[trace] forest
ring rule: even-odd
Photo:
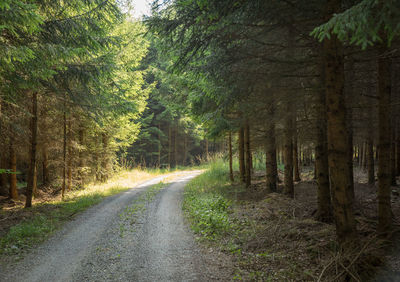
[[[202,174],[191,180],[183,192],[183,213],[202,245],[221,250],[214,257],[228,256],[233,265],[229,275],[220,272],[220,280],[271,281],[393,281],[399,280],[400,161],[400,3],[396,0],[270,0],[156,0],[151,3],[151,13],[138,18],[130,16],[136,1],[122,0],[0,0],[0,7],[0,212],[0,257],[18,243],[8,243],[14,225],[26,220],[24,213],[31,208],[30,219],[57,198],[60,206],[70,201],[69,194],[89,190],[88,186],[111,182],[124,171],[156,171],[160,174],[201,168]],[[53,212],[45,208],[49,219]],[[208,277],[196,281],[214,280]]]

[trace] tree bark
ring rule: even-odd
[[[107,180],[110,174],[111,167],[110,166],[110,161],[108,153],[109,139],[109,135],[108,137],[107,133],[103,133],[102,136],[102,141],[103,149],[101,165],[102,167],[102,176],[101,181],[104,182]]]
[[[332,222],[333,218],[332,212],[331,195],[329,177],[328,151],[327,142],[327,123],[326,106],[325,91],[318,91],[317,93],[316,106],[318,119],[317,120],[317,137],[315,151],[316,158],[315,163],[315,167],[317,175],[318,195],[317,219],[323,222]],[[321,61],[321,87],[325,86],[325,76],[323,63]]]
[[[392,186],[396,186],[397,185],[396,176],[396,134],[395,130],[396,126],[394,122],[393,123],[392,127],[391,146],[391,184]]]
[[[292,110],[289,102],[288,102],[286,115],[289,115],[285,118],[284,141],[284,184],[283,193],[288,196],[292,198],[294,197],[293,169],[293,119],[291,115]]]
[[[266,188],[268,192],[277,192],[277,184],[278,180],[277,178],[278,174],[277,169],[277,152],[275,136],[274,108],[273,100],[270,107],[268,110],[268,120],[266,124],[265,152],[266,154]]]
[[[245,175],[246,187],[250,187],[251,183],[251,175],[252,161],[251,156],[250,137],[250,126],[248,120],[246,120],[244,130],[245,153],[246,162],[245,167]]]
[[[375,183],[375,178],[374,159],[373,145],[373,141],[372,137],[368,137],[367,146],[367,168],[368,180],[368,184],[372,185],[373,184]]]
[[[233,164],[232,147],[232,134],[230,130],[229,132],[228,138],[229,156],[229,173],[230,181],[232,182],[234,181],[233,170]]]
[[[205,138],[205,149],[206,161],[210,160],[209,159],[209,142],[207,138]]]
[[[391,198],[391,191],[390,187],[391,181],[391,167],[390,163],[391,145],[391,132],[390,128],[391,124],[390,116],[391,86],[391,64],[390,59],[385,56],[387,49],[385,45],[386,39],[383,35],[383,42],[380,48],[381,53],[378,59],[378,92],[379,102],[378,109],[379,131],[378,152],[379,150],[378,182],[378,232],[385,233],[389,231],[392,225]]]
[[[81,125],[78,133],[79,143],[80,147],[78,155],[79,161],[79,184],[81,188],[84,187],[85,183],[85,176],[86,178],[85,169],[86,164],[85,161],[85,129],[83,125]]]
[[[400,121],[399,119],[397,123],[397,127],[396,134],[397,132],[396,141],[396,175],[399,176],[400,176]]]
[[[174,132],[174,167],[177,167],[178,165],[178,123],[176,123],[176,125],[174,129],[175,129]]]
[[[245,183],[245,165],[244,146],[244,128],[240,126],[238,140],[239,162],[240,180],[241,182]]]
[[[168,164],[170,168],[172,165],[172,128],[170,124],[169,123],[168,130]]]
[[[158,167],[161,167],[161,151],[162,147],[161,132],[161,125],[159,122],[158,127],[158,131],[159,129],[158,136],[158,142],[159,140],[158,149]]]
[[[63,122],[63,169],[62,192],[62,198],[63,200],[65,195],[66,181],[66,165],[67,143],[67,127],[66,108],[66,95],[64,95],[64,103]]]
[[[344,87],[344,66],[343,49],[342,45],[335,35],[331,35],[331,39],[325,39],[323,44],[324,54],[325,75],[326,77],[325,83],[326,89],[327,113],[328,154],[330,172],[330,176],[333,199],[334,217],[336,225],[336,232],[339,243],[343,246],[348,242],[354,241],[357,236],[355,219],[353,209],[353,184],[348,162],[351,148],[349,148],[349,136],[347,126]],[[326,15],[328,19],[335,13],[339,12],[342,4],[340,0],[328,0],[326,8]]]
[[[7,186],[8,186],[7,173],[1,173],[0,176],[1,188],[0,195],[5,196],[9,196],[9,190]],[[1,163],[0,161],[1,166],[0,168],[5,169],[9,168],[8,167],[8,161],[6,155],[6,150],[5,150],[7,145],[5,144],[3,144],[4,147],[2,148],[1,157]]]
[[[182,164],[184,167],[186,164],[188,151],[187,147],[188,149],[188,143],[187,145],[188,141],[187,135],[188,134],[184,133],[184,146],[183,151],[184,149],[184,154]]]
[[[48,153],[47,148],[45,145],[42,150],[42,159],[43,157],[42,164],[42,175],[43,185],[47,186],[48,185],[49,185],[50,178],[49,177],[48,160]]]
[[[7,169],[6,146],[7,146],[5,140],[5,134],[3,134],[3,130],[4,126],[3,126],[1,118],[3,114],[2,109],[2,104],[1,95],[0,97],[0,143],[3,141],[0,148],[0,168],[3,169]],[[9,192],[7,188],[7,182],[8,184],[7,178],[7,174],[5,173],[0,173],[0,195],[4,196],[8,196]],[[2,140],[2,135],[4,139]]]
[[[19,197],[17,187],[17,164],[16,153],[14,147],[14,143],[13,145],[14,140],[15,139],[11,138],[9,146],[10,158],[9,156],[10,166],[9,164],[12,173],[9,176],[9,194],[11,199],[17,200]]]
[[[301,181],[300,174],[299,166],[298,149],[298,141],[297,126],[294,126],[294,130],[293,147],[293,154],[294,172],[294,181],[298,182]]]
[[[32,108],[31,115],[32,115],[30,123],[31,139],[30,158],[30,162],[28,170],[27,191],[26,197],[25,208],[28,208],[32,206],[32,198],[33,194],[36,190],[36,162],[37,140],[37,123],[38,119],[37,110],[37,96],[38,96],[37,92],[33,92],[32,97]]]
[[[68,176],[67,189],[69,192],[72,188],[72,129],[71,118],[69,118],[68,125],[68,140],[67,145],[68,149],[67,150],[68,156],[67,165],[68,169],[67,176]]]

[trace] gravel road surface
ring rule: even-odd
[[[192,233],[184,223],[181,207],[181,203],[183,188],[187,181],[200,174],[200,170],[177,174],[172,183],[166,186],[150,201],[143,201],[143,197],[152,185],[156,184],[163,180],[165,176],[157,177],[132,189],[107,199],[76,217],[47,241],[15,265],[1,266],[0,281],[155,281],[207,281],[217,279],[209,274],[209,268],[204,261],[204,256],[195,242]]]

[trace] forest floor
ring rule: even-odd
[[[50,239],[28,254],[23,260],[16,262],[9,258],[3,258],[1,262],[0,281],[183,281],[204,281],[215,280],[229,276],[218,269],[214,269],[214,263],[211,257],[207,258],[195,242],[193,234],[184,222],[181,206],[183,187],[188,181],[203,171],[178,172],[171,177],[162,176],[157,177],[123,193],[109,197],[99,204],[76,216],[57,232]]]
[[[258,172],[254,173],[252,186],[248,189],[237,183],[232,184],[226,177],[227,169],[216,166],[215,171],[201,175],[198,180],[187,186],[184,205],[193,229],[209,249],[216,257],[222,252],[234,266],[231,270],[230,278],[234,280],[260,281],[400,281],[400,248],[398,232],[393,234],[396,243],[390,244],[376,237],[375,232],[377,223],[376,208],[377,210],[376,187],[366,184],[366,176],[363,171],[355,169],[355,187],[356,201],[355,210],[359,239],[356,246],[346,253],[340,252],[335,239],[335,225],[318,222],[314,218],[317,208],[317,188],[311,168],[303,168],[302,181],[295,184],[295,199],[290,199],[281,194],[282,185],[279,185],[278,193],[267,194],[265,190],[264,173]],[[392,187],[392,206],[396,231],[400,220],[400,210],[399,187]]]

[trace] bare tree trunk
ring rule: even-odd
[[[1,188],[0,195],[5,196],[9,196],[9,190],[7,186],[8,186],[7,173],[2,173],[0,174]],[[8,167],[8,161],[6,155],[6,149],[7,144],[3,144],[4,147],[2,148],[1,155],[1,166],[0,168],[5,169],[9,168]]]
[[[318,198],[317,219],[323,222],[332,222],[333,218],[332,212],[331,195],[329,179],[328,151],[327,142],[327,124],[326,107],[325,92],[321,91],[318,91],[316,100],[317,116],[318,116],[316,130],[317,128],[317,140],[315,150],[316,159],[315,162],[315,169],[317,174]],[[321,61],[321,87],[325,86],[325,76],[323,63]]]
[[[178,165],[178,124],[176,124],[174,132],[174,163],[175,161],[174,166],[177,167]]]
[[[161,132],[160,134],[161,130],[161,126],[159,122],[158,127],[159,132],[158,135],[158,142],[159,140],[158,149],[158,167],[162,166],[161,165],[161,151],[162,147]]]
[[[245,153],[246,162],[245,167],[245,175],[246,187],[250,187],[251,183],[251,171],[252,165],[251,156],[250,137],[250,126],[248,120],[246,120],[244,130]]]
[[[229,156],[229,173],[230,181],[232,182],[234,181],[233,170],[233,164],[232,147],[232,134],[230,130],[229,132],[228,138]]]
[[[363,148],[362,143],[357,146],[358,148],[358,164],[359,168],[362,168],[363,158]]]
[[[10,188],[9,194],[11,199],[17,200],[19,197],[17,187],[17,164],[16,153],[14,147],[14,143],[13,145],[14,140],[15,139],[11,138],[9,146],[10,157],[9,157],[11,174],[9,176],[9,190]]]
[[[67,143],[67,127],[66,108],[66,95],[64,95],[64,103],[63,122],[63,171],[62,190],[62,199],[64,199],[66,186],[66,165]]]
[[[170,168],[172,165],[172,129],[170,124],[169,123],[168,130],[168,164]]]
[[[107,180],[110,174],[111,167],[110,166],[110,161],[108,153],[109,139],[107,133],[103,133],[102,135],[102,139],[103,149],[101,165],[102,167],[102,174],[101,181],[104,182]]]
[[[367,146],[367,142],[363,142],[363,158],[362,167],[363,171],[366,171],[367,169],[367,157],[368,151],[367,153],[368,149]]]
[[[266,128],[267,130],[265,139],[266,143],[265,142],[266,164],[266,188],[268,192],[276,192],[277,190],[278,175],[277,168],[277,152],[275,136],[275,132],[274,111],[274,102],[272,101],[269,109],[268,110],[268,120],[266,124]]]
[[[386,41],[385,36],[382,37],[383,44],[380,47],[381,51],[380,56],[378,59],[378,89],[379,103],[378,107],[379,127],[379,140],[378,147],[379,155],[378,178],[378,232],[385,233],[391,229],[392,223],[391,200],[391,191],[390,187],[391,181],[391,167],[390,163],[391,147],[391,132],[390,128],[391,124],[390,116],[391,86],[391,64],[390,59],[386,57],[385,53],[388,49],[384,45]]]
[[[399,176],[400,176],[400,121],[399,119],[397,123],[397,127],[396,134],[397,132],[396,141],[396,175]]]
[[[188,141],[187,135],[188,134],[184,133],[184,146],[183,151],[184,149],[184,154],[182,164],[184,167],[186,164],[187,157],[188,151],[187,153],[188,149],[187,151],[188,143],[187,145]]]
[[[325,83],[326,87],[328,144],[328,158],[330,170],[330,174],[331,186],[333,197],[334,217],[336,225],[336,232],[339,243],[343,246],[347,242],[354,241],[357,236],[356,227],[353,209],[353,183],[348,164],[351,148],[349,148],[349,136],[346,123],[346,113],[344,89],[344,65],[342,45],[335,35],[332,35],[330,39],[324,39],[324,46],[325,72],[326,78]],[[341,8],[341,0],[328,0],[326,7],[326,17],[329,18],[335,13],[339,12]]]
[[[86,174],[84,173],[85,165],[86,167],[85,158],[84,148],[85,144],[85,129],[83,125],[81,125],[79,131],[78,135],[80,148],[78,155],[79,161],[79,184],[81,188],[84,187],[85,183],[86,183],[85,180]]]
[[[68,168],[67,172],[68,180],[67,185],[67,189],[69,192],[72,188],[72,129],[71,118],[69,118],[68,125],[68,135],[67,150],[68,154],[67,167]]]
[[[241,182],[245,183],[245,165],[244,146],[244,128],[242,127],[240,127],[239,131],[238,142],[239,160],[239,164],[240,178]]]
[[[27,192],[26,199],[25,208],[28,208],[32,206],[32,198],[33,194],[36,189],[36,162],[37,140],[37,122],[38,118],[37,111],[37,96],[38,96],[37,92],[33,92],[32,97],[32,110],[31,115],[32,115],[30,123],[31,139],[30,162],[28,171]]]
[[[50,178],[49,177],[48,160],[48,153],[47,148],[45,145],[42,150],[42,156],[43,160],[42,161],[42,171],[43,185],[47,186],[48,185],[49,185]]]
[[[7,164],[6,151],[7,145],[5,141],[6,141],[5,134],[3,134],[3,129],[4,127],[1,118],[3,116],[2,109],[2,104],[1,95],[0,97],[0,145],[1,143],[0,152],[0,168],[3,169],[7,169]],[[7,187],[8,180],[7,182],[7,174],[5,173],[0,173],[0,195],[5,196],[9,194]]]
[[[206,161],[210,160],[209,159],[209,142],[207,138],[205,138],[205,149]]]
[[[300,174],[299,166],[298,149],[298,139],[297,126],[294,126],[294,130],[293,147],[293,154],[294,172],[294,181],[298,182],[301,181]]]
[[[287,115],[285,123],[284,136],[284,184],[283,193],[288,196],[292,198],[294,197],[293,169],[293,134],[292,136],[293,130],[293,121],[292,117],[289,113],[293,112],[292,111],[290,104],[292,104],[288,101],[287,111]]]
[[[373,141],[372,137],[368,137],[367,146],[367,164],[368,180],[368,184],[372,185],[373,184],[375,183],[375,178],[374,159],[373,145]]]
[[[397,185],[396,178],[396,148],[395,129],[395,124],[393,124],[392,134],[391,139],[391,184],[392,186],[396,186]]]

